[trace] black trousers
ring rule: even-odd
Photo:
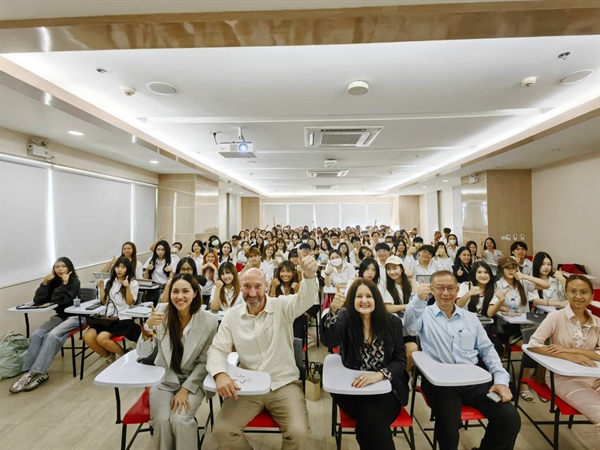
[[[486,397],[492,382],[476,385],[456,387],[435,387],[422,376],[422,389],[430,403],[435,419],[435,432],[438,443],[441,450],[457,450],[459,442],[459,429],[461,425],[460,416],[462,405],[474,407],[482,413],[488,420],[488,427],[479,447],[480,450],[513,450],[516,439],[521,426],[521,418],[512,403],[496,403]]]
[[[391,391],[390,393],[378,395],[347,395],[333,394],[340,408],[349,416],[356,420],[356,438],[361,450],[394,450],[395,446],[393,440],[392,432],[390,426],[400,412],[401,405]]]

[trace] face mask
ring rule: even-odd
[[[215,247],[219,245],[219,241],[218,240],[214,240],[210,243],[213,244],[211,245]]]
[[[457,244],[456,243],[456,240],[452,239],[448,241],[450,242],[449,243],[453,245]]]
[[[302,243],[307,243],[307,241],[308,240],[304,239],[303,238]]]
[[[181,249],[177,248],[172,248],[171,251],[172,254],[179,253],[177,252]]]
[[[344,262],[340,259],[333,259],[335,260],[330,260],[331,265],[335,267],[338,267]]]

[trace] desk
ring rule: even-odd
[[[511,317],[503,314],[499,312],[496,316],[502,320],[510,324],[526,325],[535,324],[537,323],[532,321],[528,319],[527,320],[526,314],[523,314],[516,316]]]
[[[14,312],[23,313],[25,321],[26,327],[26,338],[30,338],[30,326],[28,316],[28,314],[33,313],[40,313],[44,312],[51,311],[57,307],[56,303],[44,308],[32,308],[22,309],[24,308],[19,309],[15,306],[6,310],[10,312]]]
[[[525,343],[522,347],[523,351],[537,363],[545,367],[550,371],[559,375],[565,376],[584,377],[593,377],[600,378],[600,362],[596,362],[596,367],[587,367],[564,359],[538,354],[528,349],[529,345]]]
[[[241,389],[236,393],[239,395],[259,395],[268,393],[271,389],[271,377],[267,372],[254,371],[241,368],[228,363],[226,371],[229,376],[234,380]],[[203,385],[205,391],[216,392],[216,384],[214,379],[209,372],[204,380]]]
[[[478,316],[478,318],[482,326],[492,325],[494,322],[495,321],[491,318],[486,316]]]
[[[132,306],[126,309],[119,311],[119,314],[125,316],[133,318],[148,319],[151,314],[151,308],[152,302],[144,302],[144,303]],[[143,310],[142,308],[147,308],[147,310]]]
[[[446,364],[437,362],[424,352],[419,351],[412,354],[413,360],[415,364],[428,381],[435,386],[447,387],[480,384],[491,381],[492,377],[490,373],[478,366],[469,364]]]
[[[535,308],[541,311],[546,313],[550,313],[555,311],[558,309],[554,306],[538,305],[535,305]]]
[[[362,371],[346,368],[343,364],[340,355],[336,354],[328,354],[324,360],[323,373],[323,390],[332,394],[357,395],[376,395],[391,392],[392,388],[389,380],[385,379],[379,382],[360,388],[353,387],[352,384],[355,378],[362,374],[374,373],[372,372]]]
[[[81,316],[85,316],[103,312],[104,312],[105,305],[100,305],[96,308],[92,310],[85,309],[96,303],[100,303],[100,299],[94,299],[84,302],[82,302],[79,307],[72,306],[65,309],[65,313]]]

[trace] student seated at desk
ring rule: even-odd
[[[170,272],[169,278],[166,285],[161,298],[161,303],[168,303],[170,300],[168,292],[174,276],[180,273],[186,273],[192,275],[198,282],[201,287],[205,285],[207,281],[203,276],[197,274],[195,262],[193,258],[189,257],[185,257],[180,259],[177,265],[174,273]]]
[[[123,244],[121,253],[120,257],[125,257],[129,259],[132,265],[134,274],[136,279],[141,279],[143,276],[143,271],[142,264],[139,263],[137,259],[137,249],[134,243],[128,241]],[[105,265],[101,271],[107,273],[111,271],[115,264],[117,259],[114,255],[112,259]]]
[[[600,319],[592,314],[586,307],[591,303],[593,296],[593,287],[589,279],[581,275],[571,275],[566,281],[565,291],[569,304],[564,309],[550,313],[542,323],[530,339],[529,348],[532,352],[567,360],[586,366],[594,367],[600,359]],[[555,375],[555,390],[557,395],[588,418],[596,427],[600,436],[600,379],[591,377],[572,377]],[[550,387],[550,376],[546,374],[546,384]],[[545,345],[547,339],[550,339],[551,345]]]
[[[520,416],[513,405],[509,403],[513,396],[509,387],[510,376],[503,367],[500,359],[485,331],[476,316],[454,305],[458,289],[457,281],[451,272],[442,270],[432,274],[430,284],[421,284],[418,289],[418,293],[410,302],[404,314],[404,324],[412,333],[419,333],[422,350],[435,361],[446,364],[467,364],[478,365],[488,370],[493,378],[493,382],[468,386],[444,387],[432,385],[426,378],[422,377],[422,390],[430,402],[435,419],[435,432],[441,450],[454,450],[458,449],[460,420],[462,405],[472,406],[481,412],[489,421],[487,429],[479,448],[481,450],[513,450],[521,424]],[[501,398],[501,402],[496,403],[486,397],[489,392],[496,392]],[[427,307],[427,300],[432,292],[436,303]]]
[[[83,338],[87,346],[106,360],[108,364],[114,362],[117,355],[121,356],[126,352],[118,343],[111,340],[112,336],[123,336],[134,342],[138,340],[140,333],[140,327],[130,318],[122,316],[119,312],[134,304],[137,298],[139,286],[135,278],[130,260],[125,257],[121,257],[116,260],[111,271],[110,279],[105,283],[102,278],[97,281],[101,303],[107,306],[108,315],[118,315],[120,319],[110,326],[98,325],[90,325]],[[114,311],[113,305],[108,304],[109,299],[113,301],[118,311]]]
[[[356,421],[356,438],[362,450],[391,450],[395,448],[390,426],[408,400],[408,375],[406,371],[406,354],[403,340],[402,321],[395,315],[391,315],[386,311],[380,290],[373,281],[358,277],[352,284],[346,296],[337,292],[328,311],[323,318],[322,343],[330,348],[338,346],[344,366],[351,369],[375,372],[358,376],[351,385],[360,388],[388,378],[392,384],[392,391],[386,394],[372,395],[348,395],[334,394],[337,402],[342,410]]]
[[[33,390],[49,378],[48,372],[51,363],[66,341],[68,333],[80,327],[78,317],[67,315],[64,310],[73,305],[73,300],[80,292],[80,282],[70,259],[65,257],[60,257],[54,264],[51,273],[45,277],[43,281],[36,291],[33,300],[35,304],[53,303],[58,305],[55,310],[56,314],[47,321],[31,335],[29,347],[25,355],[22,368],[26,373],[9,389],[11,393]]]
[[[155,283],[161,285],[160,289],[151,290],[146,294],[148,300],[156,304],[158,301],[168,280],[172,267],[171,250],[168,242],[161,240],[156,243],[153,250],[153,254],[144,265],[143,279],[150,279]]]
[[[211,292],[210,311],[216,313],[219,311],[226,311],[233,307],[243,303],[243,298],[241,294],[240,284],[237,271],[233,262],[225,262],[220,265],[218,269],[218,279],[215,283]]]
[[[157,347],[157,353],[154,365],[165,367],[166,373],[161,383],[150,391],[151,424],[154,429],[153,440],[155,449],[192,449],[197,447],[197,424],[194,417],[205,396],[202,386],[203,381],[207,374],[206,368],[207,352],[217,329],[217,317],[201,309],[202,301],[200,288],[195,278],[189,274],[177,274],[168,290],[170,300],[168,304],[161,303],[152,313],[145,325],[137,344],[137,353],[143,358],[150,356]]]

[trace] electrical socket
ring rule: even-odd
[[[520,240],[523,241],[525,240],[525,235],[523,234],[520,235]]]
[[[516,241],[518,240],[518,236],[517,234],[513,234],[513,240]]]

